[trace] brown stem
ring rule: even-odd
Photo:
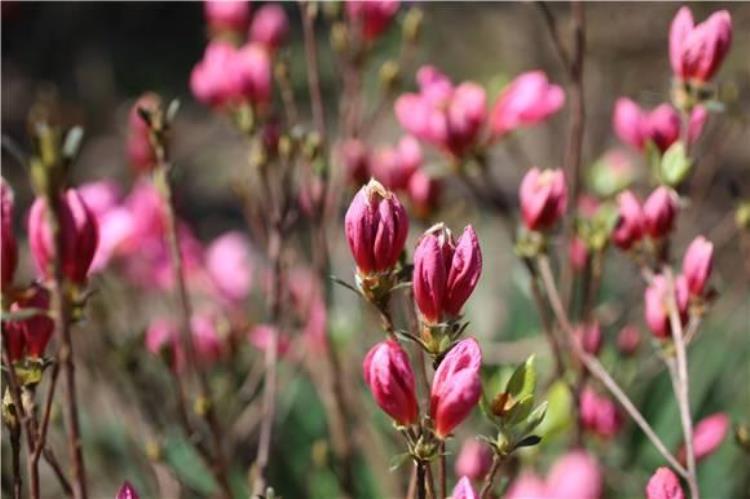
[[[418,499],[426,499],[426,487],[427,489],[426,481],[425,464],[421,462],[417,462],[416,466],[417,468],[417,495]]]
[[[553,354],[556,377],[562,379],[565,371],[565,365],[562,350],[559,339],[555,333],[551,319],[544,304],[544,299],[539,285],[537,273],[532,261],[528,258],[524,258],[524,262],[530,274],[530,284],[533,297],[540,315],[543,330]]]
[[[21,443],[20,439],[21,433],[20,421],[17,420],[12,426],[9,425],[10,440],[12,456],[13,495],[14,499],[21,499],[22,495],[22,479],[20,467],[20,455]]]
[[[487,473],[484,479],[483,485],[480,491],[479,497],[482,499],[485,499],[489,497],[494,483],[495,476],[503,462],[503,458],[499,454],[495,453],[493,457],[492,465],[490,469]]]
[[[658,436],[622,389],[607,371],[597,358],[583,351],[579,343],[574,340],[574,330],[568,318],[554,280],[547,256],[540,256],[538,260],[539,268],[543,283],[551,306],[555,314],[557,321],[568,337],[568,342],[574,353],[594,377],[600,381],[620,403],[657,449],[669,463],[683,478],[687,478],[688,472],[677,460]]]
[[[446,462],[445,445],[445,441],[441,440],[439,447],[439,478],[440,494],[440,498],[447,498],[447,479]]]
[[[303,28],[305,53],[307,68],[307,73],[313,119],[314,124],[316,129],[323,139],[325,136],[325,120],[322,95],[320,85],[319,71],[317,57],[317,46],[315,38],[314,25],[314,14],[311,8],[318,8],[313,4],[301,1],[300,5]]]
[[[59,373],[59,364],[55,363],[52,370],[47,397],[45,403],[43,416],[41,421],[41,425],[38,430],[38,436],[35,443],[31,460],[34,471],[38,475],[38,463],[42,453],[46,445],[46,439],[51,413],[52,406]]]
[[[697,481],[695,456],[693,442],[693,426],[690,412],[689,391],[689,384],[686,347],[684,333],[677,306],[674,289],[674,279],[670,268],[664,268],[668,284],[668,301],[669,317],[676,357],[676,367],[669,369],[672,376],[676,399],[678,404],[685,443],[687,469],[688,475],[686,479],[693,499],[699,499],[700,493]]]

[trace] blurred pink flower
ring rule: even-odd
[[[280,357],[286,356],[291,347],[291,339],[286,335],[280,332],[274,325],[268,324],[258,324],[251,329],[248,333],[248,340],[252,346],[262,352],[264,352],[271,347],[272,335],[277,333],[277,352]]]
[[[624,355],[633,355],[637,350],[641,342],[641,334],[638,328],[632,325],[626,325],[619,331],[617,338],[617,346],[619,351]]]
[[[673,228],[676,218],[678,210],[678,205],[677,194],[669,188],[664,186],[660,186],[650,194],[643,206],[644,222],[644,228],[646,233],[653,238],[657,239],[665,237]]]
[[[281,47],[286,41],[289,30],[289,22],[283,7],[279,4],[265,4],[257,10],[253,17],[249,32],[249,41],[259,43],[273,51]]]
[[[490,125],[492,136],[497,138],[522,127],[532,126],[544,120],[561,109],[565,101],[565,95],[561,87],[550,83],[545,73],[541,71],[531,71],[522,74],[515,78],[500,94],[492,109],[490,117]]]
[[[594,321],[593,323],[579,325],[575,330],[576,338],[586,353],[597,356],[602,346],[603,339],[600,326],[598,322]]]
[[[246,236],[242,233],[237,231],[231,231],[223,234],[214,240],[206,250],[205,264],[206,270],[220,297],[231,302],[241,302],[248,296],[252,284],[253,270],[250,243]]]
[[[345,3],[346,14],[354,26],[359,28],[361,35],[365,40],[372,41],[385,31],[397,12],[400,4],[399,0],[373,0],[369,1],[347,0]]]
[[[411,175],[407,187],[407,191],[414,215],[418,218],[425,219],[430,215],[438,203],[442,185],[440,180],[425,173],[423,169],[419,169]]]
[[[457,476],[465,476],[472,480],[482,480],[490,468],[492,463],[493,453],[490,447],[486,443],[473,438],[464,441],[455,463],[455,472]]]
[[[646,489],[646,499],[684,499],[684,494],[677,477],[669,468],[663,467],[659,467],[649,480]]]
[[[643,211],[640,203],[638,199],[630,190],[621,193],[617,196],[618,212],[618,220],[612,234],[613,243],[622,249],[627,250],[642,239],[645,221]]]
[[[240,32],[244,30],[247,25],[250,15],[250,3],[246,1],[236,0],[204,0],[204,12],[206,20],[210,28],[215,31],[229,31]]]
[[[417,140],[410,136],[405,136],[399,142],[396,147],[385,147],[378,150],[374,155],[372,161],[372,175],[385,186],[392,190],[406,189],[411,177],[422,164],[422,153],[421,148]]]
[[[669,104],[662,104],[650,111],[643,110],[640,106],[630,99],[621,96],[616,102],[613,117],[613,127],[620,140],[638,150],[643,151],[649,140],[662,152],[666,151],[670,146],[680,138],[681,122],[679,113]],[[706,109],[702,106],[696,106],[691,114],[688,126],[688,140],[691,144],[700,136],[708,116]]]
[[[720,446],[724,440],[731,424],[729,417],[726,413],[715,413],[701,420],[693,429],[693,446],[696,461],[699,461],[713,454]],[[678,452],[678,458],[681,463],[685,463],[686,450],[683,443]]]
[[[623,420],[621,415],[614,401],[604,396],[597,394],[591,387],[586,387],[582,392],[580,398],[579,413],[582,424],[588,430],[604,438],[610,438],[616,435],[622,426]]]
[[[513,481],[503,499],[539,499],[547,497],[546,485],[543,479],[533,473],[527,471],[521,473],[519,477]]]
[[[451,499],[479,499],[479,496],[473,488],[470,481],[469,477],[463,475],[460,479],[455,486],[452,492]]]
[[[688,7],[682,6],[671,23],[669,38],[669,48],[670,62],[674,73],[678,78],[688,81],[707,82],[718,69],[730,48],[732,39],[732,23],[730,14],[725,10],[715,12],[706,21],[695,25],[691,11]]]
[[[557,460],[548,474],[546,482],[547,499],[597,499],[601,497],[603,492],[603,475],[598,463],[592,456],[583,451],[578,450],[569,452]]]
[[[348,184],[358,187],[366,183],[370,176],[370,155],[366,144],[362,141],[358,139],[349,139],[340,146],[339,152],[346,180]]]
[[[703,236],[697,236],[691,243],[685,253],[682,264],[682,270],[687,280],[688,287],[692,295],[699,296],[703,294],[713,266],[713,259],[714,245]]]
[[[572,237],[569,247],[569,261],[574,271],[581,272],[584,270],[588,256],[588,250],[583,240],[579,237]]]
[[[476,143],[487,115],[485,91],[478,85],[471,82],[465,82],[455,87],[445,75],[432,66],[424,66],[417,72],[417,79],[420,89],[420,93],[406,93],[399,97],[395,104],[396,117],[405,130],[419,139],[429,143],[456,157],[460,157],[469,152]]]

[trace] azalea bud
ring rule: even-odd
[[[693,448],[696,461],[699,461],[715,452],[723,442],[730,427],[730,420],[727,414],[723,413],[716,413],[701,420],[693,429]],[[681,463],[685,463],[686,450],[684,444],[678,451],[678,458]]]
[[[25,355],[34,358],[39,358],[43,356],[54,330],[54,321],[44,313],[13,323],[12,327],[17,328],[23,336]],[[11,312],[17,312],[30,308],[42,310],[46,313],[50,306],[49,292],[43,287],[35,283],[25,290],[10,307]]]
[[[254,14],[249,33],[249,40],[263,45],[272,51],[281,47],[285,42],[287,38],[289,30],[289,23],[285,12],[282,6],[278,4],[265,4]]]
[[[678,209],[677,196],[675,192],[666,187],[660,186],[650,194],[643,207],[645,232],[651,237],[656,239],[665,237],[672,229],[675,221]]]
[[[160,108],[161,101],[158,95],[149,92],[141,96],[134,104],[130,110],[128,120],[127,155],[132,168],[138,173],[143,172],[147,172],[154,168],[156,161],[156,156],[151,143],[150,135],[151,133],[149,125],[143,118],[139,110],[143,110],[152,112]]]
[[[406,189],[408,185],[410,178],[421,165],[422,161],[422,154],[420,145],[412,136],[406,136],[401,139],[397,147],[389,147],[381,149],[374,155],[372,166],[372,172],[376,179],[381,182],[388,188],[393,190]]]
[[[418,417],[418,406],[416,398],[414,374],[410,365],[408,356],[398,343],[392,340],[388,340],[375,345],[367,354],[363,363],[364,378],[378,406],[399,424],[405,426],[416,422]]]
[[[439,179],[432,177],[419,168],[410,178],[407,189],[412,208],[416,216],[423,219],[429,216],[437,204],[440,196],[441,186]]]
[[[520,476],[513,481],[503,499],[521,499],[540,498],[547,497],[547,491],[545,482],[538,476],[530,472],[523,472]]]
[[[75,189],[69,189],[58,199],[61,237],[60,259],[64,275],[74,283],[81,284],[85,281],[98,245],[98,225],[93,214]],[[31,207],[28,225],[29,242],[33,258],[39,275],[46,279],[50,278],[50,259],[55,258],[51,230],[47,219],[48,211],[45,198],[39,197]]]
[[[623,420],[614,402],[605,396],[601,396],[587,386],[581,393],[579,403],[579,417],[584,428],[604,438],[610,438],[617,434],[623,424]]]
[[[688,7],[683,6],[676,15],[671,24],[669,38],[669,48],[670,62],[675,76],[684,81],[695,81],[702,83],[709,81],[718,69],[730,48],[732,37],[732,23],[730,15],[725,9],[715,13],[702,23],[695,25],[691,11]]]
[[[345,231],[348,243],[359,272],[366,275],[387,272],[395,266],[404,247],[408,233],[408,218],[405,210],[394,193],[388,190],[375,180],[372,180],[358,191],[348,209],[345,218]]]
[[[252,282],[253,270],[250,258],[250,244],[245,235],[237,231],[230,231],[218,237],[208,248],[206,252],[206,270],[213,284],[221,297],[235,303],[243,301],[248,295]]]
[[[627,325],[620,330],[617,337],[617,348],[622,354],[627,356],[632,355],[636,352],[641,342],[641,334],[637,327],[631,325]]]
[[[255,104],[265,103],[270,99],[272,90],[272,69],[271,60],[267,51],[259,43],[248,43],[237,51],[235,56],[231,61],[231,66],[226,70],[234,72],[238,80],[237,97],[242,100]]]
[[[625,191],[617,196],[618,212],[618,220],[612,234],[613,242],[619,247],[625,250],[629,249],[642,238],[644,230],[644,215],[639,201],[635,195],[630,191]]]
[[[598,499],[602,496],[603,488],[603,479],[602,472],[596,460],[584,451],[571,451],[556,461],[549,473],[546,485],[547,489],[554,497],[584,499]]]
[[[669,312],[669,305],[670,301],[669,294],[669,288],[667,278],[662,275],[655,275],[644,294],[645,308],[645,320],[655,337],[663,339],[670,337],[672,333]],[[680,321],[684,324],[687,320],[687,313],[689,293],[687,282],[684,276],[678,276],[674,281],[674,300],[677,306]]]
[[[345,1],[346,16],[350,19],[354,26],[360,29],[361,35],[366,41],[372,41],[385,31],[398,10],[400,2],[397,0],[385,0],[369,1],[365,2],[353,0]]]
[[[190,88],[195,98],[202,103],[214,107],[220,107],[229,103],[238,93],[239,82],[233,66],[237,53],[237,49],[229,43],[221,41],[216,41],[208,44],[205,50],[202,60],[197,63],[191,72],[190,81]]]
[[[2,266],[1,270],[2,274],[2,290],[4,291],[12,284],[14,275],[17,265],[17,243],[14,232],[13,227],[14,195],[12,190],[4,178],[0,178],[0,220],[1,232],[0,237]]]
[[[702,236],[698,236],[690,244],[683,258],[682,269],[686,279],[691,294],[697,296],[701,296],[704,292],[706,284],[710,276],[713,265],[713,252],[714,248],[712,243]]]
[[[122,485],[117,494],[115,499],[140,499],[138,494],[134,487],[126,480]]]
[[[602,336],[601,329],[598,322],[595,322],[577,327],[575,331],[575,337],[580,344],[584,351],[594,356],[598,355],[602,345]]]
[[[500,94],[492,109],[490,116],[490,128],[493,137],[497,138],[519,128],[534,125],[544,120],[561,109],[565,101],[565,94],[561,87],[550,83],[545,73],[541,71],[531,71],[522,74],[515,78]]]
[[[678,479],[676,475],[668,468],[664,467],[659,467],[649,480],[646,489],[646,499],[684,499],[684,494]]]
[[[451,232],[442,224],[437,224],[427,231],[420,240],[414,253],[413,289],[416,303],[423,320],[430,324],[436,324],[459,315],[462,307],[475,288],[482,271],[482,257],[476,233],[470,225],[466,227],[458,242],[454,242]]]
[[[481,362],[481,351],[476,339],[468,338],[457,343],[445,356],[436,371],[432,382],[430,402],[430,415],[433,421],[436,435],[442,439],[446,438],[452,431],[458,425],[469,415],[481,396],[481,383],[479,373]]]
[[[229,31],[240,32],[244,30],[250,17],[250,2],[233,0],[206,0],[204,3],[204,11],[205,17],[210,29],[217,32],[224,31]]]
[[[559,169],[552,170],[548,169],[541,171],[537,167],[533,167],[524,177],[520,186],[519,194],[522,216],[524,223],[528,229],[533,231],[549,229],[564,215],[567,204],[567,189],[563,172]]]
[[[470,481],[469,477],[463,475],[457,483],[452,492],[451,499],[479,499],[479,496],[473,488]]]
[[[349,139],[341,147],[341,159],[347,182],[358,187],[366,183],[371,174],[370,171],[370,160],[368,151],[365,143],[357,139]]]
[[[476,439],[470,439],[465,441],[461,448],[455,464],[455,471],[457,476],[465,476],[472,480],[482,480],[491,467],[493,455],[490,447],[486,444]]]
[[[676,109],[670,104],[662,104],[649,111],[643,109],[632,100],[624,97],[616,101],[613,116],[613,127],[620,140],[638,150],[643,151],[647,142],[652,143],[659,151],[663,153],[680,138],[682,125],[680,116]],[[708,116],[706,109],[702,106],[696,106],[690,116],[688,127],[688,142],[692,143],[699,137]]]

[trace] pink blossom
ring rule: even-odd
[[[485,443],[473,438],[465,441],[456,460],[455,467],[455,473],[459,476],[466,476],[472,480],[482,480],[491,467],[493,454],[489,446]]]
[[[550,83],[545,73],[541,71],[531,71],[522,74],[515,78],[500,94],[492,109],[490,117],[490,126],[493,137],[500,137],[519,128],[534,125],[544,120],[561,109],[565,101],[565,95],[561,87]]]
[[[588,250],[584,241],[579,237],[572,237],[569,247],[569,261],[573,269],[577,272],[582,272],[585,268],[588,257]]]
[[[579,416],[584,428],[604,438],[610,438],[616,435],[622,426],[623,420],[616,405],[611,399],[600,395],[587,386],[581,393],[579,404]]]
[[[359,28],[362,37],[366,40],[371,41],[375,39],[385,31],[397,12],[400,4],[399,0],[375,0],[369,1],[347,0],[345,3],[346,14],[354,26]]]
[[[656,239],[665,237],[672,229],[674,225],[678,211],[677,194],[672,190],[664,186],[660,186],[650,194],[643,207],[645,232],[651,237]]]
[[[503,499],[539,499],[547,497],[547,492],[546,485],[543,479],[531,472],[522,472],[518,478],[513,481]]]
[[[217,318],[215,314],[210,312],[200,312],[193,315],[191,319],[191,332],[197,360],[205,364],[211,364],[220,358],[224,352],[224,347],[222,338],[217,327]]]
[[[643,151],[649,141],[662,152],[666,151],[670,146],[680,139],[682,123],[679,113],[669,104],[662,104],[649,111],[643,109],[630,99],[622,97],[616,101],[613,117],[613,127],[620,140],[638,150]],[[702,106],[696,106],[692,112],[688,124],[688,140],[691,144],[696,141],[701,134],[708,117],[706,109]]]
[[[441,184],[440,180],[427,174],[421,168],[411,175],[407,188],[407,190],[413,211],[416,216],[423,219],[429,216],[437,204],[440,196],[441,188]]]
[[[481,395],[481,384],[479,372],[482,357],[479,345],[475,339],[469,338],[457,343],[445,356],[435,372],[432,383],[430,401],[430,415],[434,424],[435,433],[439,438],[444,439],[464,420],[468,417]]]
[[[410,136],[406,136],[401,139],[396,147],[386,147],[378,150],[374,156],[372,163],[372,172],[375,178],[388,188],[393,190],[406,189],[411,177],[422,164],[422,153],[421,148],[417,140]]]
[[[248,340],[252,346],[263,352],[271,347],[272,337],[275,333],[277,336],[277,351],[279,356],[283,357],[287,355],[291,347],[291,339],[286,335],[280,332],[274,325],[268,324],[260,324],[253,327],[248,334]]]
[[[598,355],[602,345],[602,336],[601,329],[598,322],[594,321],[593,323],[580,325],[575,330],[577,342],[578,340],[585,351],[592,355]]]
[[[364,378],[377,404],[400,425],[409,425],[417,421],[418,415],[418,406],[416,398],[414,374],[410,365],[408,356],[398,343],[392,340],[387,340],[376,345],[369,351],[364,360],[363,365]]]
[[[234,303],[243,301],[249,294],[252,282],[253,270],[250,253],[251,253],[250,244],[247,238],[243,233],[236,231],[231,231],[223,234],[214,240],[207,249],[205,260],[206,270],[219,295],[224,299]]]
[[[659,467],[649,480],[646,489],[646,499],[684,499],[684,494],[677,477],[669,468],[663,467]]]
[[[452,492],[451,499],[479,499],[479,496],[473,488],[470,481],[469,477],[463,476],[457,483]]]
[[[221,107],[228,104],[237,97],[239,90],[239,79],[236,74],[235,63],[237,56],[237,49],[229,43],[221,41],[213,41],[207,46],[202,59],[192,70],[190,78],[190,87],[193,94],[198,101],[214,107]]]
[[[683,276],[684,274],[691,294],[697,296],[701,296],[704,292],[706,285],[711,273],[713,265],[713,255],[714,247],[712,243],[702,236],[698,236],[690,244],[684,256],[682,266]]]
[[[12,360],[18,360],[23,357],[39,358],[43,356],[47,345],[52,336],[54,329],[54,322],[48,315],[39,314],[20,321],[3,322],[3,330],[5,334],[5,344]],[[30,287],[17,295],[16,300],[10,306],[10,312],[19,312],[25,309],[36,309],[48,311],[50,306],[50,299],[48,290],[37,283],[33,283]]]
[[[146,330],[145,339],[146,348],[150,353],[164,358],[171,368],[176,372],[180,372],[184,369],[185,361],[185,353],[181,343],[180,334],[176,324],[170,319],[161,318],[152,321]]]
[[[481,274],[482,266],[482,256],[477,236],[472,226],[467,226],[458,241],[454,241],[452,234],[443,224],[438,224],[427,231],[420,240],[414,253],[413,289],[416,304],[424,321],[431,324],[439,323],[448,318],[458,317],[463,306],[475,288]]]
[[[249,102],[255,104],[261,104],[267,102],[271,96],[273,76],[270,56],[261,44],[251,42],[240,48],[235,55],[228,70],[235,72],[238,79],[238,95],[235,96],[237,100]]]
[[[524,223],[528,229],[533,231],[551,228],[564,214],[567,204],[567,188],[562,170],[558,169],[541,171],[538,167],[533,167],[527,172],[520,185],[519,194],[522,216]]]
[[[286,41],[289,30],[289,23],[283,7],[279,4],[265,4],[254,14],[249,33],[249,41],[259,43],[273,51],[281,47]]]
[[[662,339],[667,338],[672,334],[669,313],[669,296],[670,290],[667,278],[662,275],[655,275],[645,291],[644,295],[645,307],[645,319],[649,328],[656,337]],[[674,298],[682,324],[686,324],[689,293],[686,279],[682,276],[678,276],[674,281]]]
[[[13,228],[14,194],[6,180],[0,177],[0,224],[2,231],[0,237],[2,266],[1,270],[2,274],[2,290],[5,291],[12,284],[17,264],[18,251],[17,244]]]
[[[250,15],[250,3],[245,1],[233,0],[206,0],[204,3],[204,12],[206,20],[212,30],[219,31],[229,31],[240,32],[244,30],[247,25]]]
[[[592,456],[583,451],[570,451],[556,461],[549,473],[546,482],[547,497],[557,499],[597,499],[601,497],[603,492],[603,475],[598,463]]]
[[[715,12],[706,21],[695,25],[691,11],[688,7],[682,6],[671,23],[669,38],[669,51],[670,61],[674,74],[682,80],[693,80],[701,83],[709,81],[718,69],[730,48],[732,39],[732,23],[730,14],[725,10]]]
[[[618,214],[618,220],[612,235],[613,242],[622,249],[627,250],[642,239],[644,231],[644,215],[638,198],[630,191],[624,191],[617,196]]]
[[[138,494],[134,487],[126,480],[122,485],[117,494],[115,499],[140,499]]]
[[[405,244],[408,233],[408,217],[397,196],[373,179],[368,184],[362,187],[352,201],[345,217],[345,231],[347,240],[358,269],[361,273],[370,274],[388,271],[396,264]]]
[[[718,449],[723,442],[730,427],[731,423],[727,413],[715,413],[701,420],[693,429],[693,446],[696,461],[699,461],[712,454]],[[679,448],[678,457],[681,463],[685,463],[686,450],[684,444]]]
[[[86,280],[99,240],[98,226],[94,216],[87,206],[76,189],[69,189],[59,197],[59,212],[62,236],[61,261],[63,272],[68,279],[77,284],[81,284]],[[29,244],[38,275],[44,278],[50,278],[50,266],[54,253],[51,230],[47,218],[47,204],[44,198],[38,197],[31,207],[28,224]]]

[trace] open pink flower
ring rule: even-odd
[[[678,479],[676,475],[668,468],[664,467],[659,467],[649,480],[646,489],[646,499],[684,499],[684,494]]]
[[[456,157],[460,157],[471,150],[477,141],[487,113],[485,91],[478,85],[467,81],[455,87],[445,75],[432,66],[424,66],[418,71],[417,78],[420,89],[420,93],[407,93],[399,97],[395,104],[396,117],[403,128],[419,139],[429,143]]]
[[[471,412],[481,396],[481,383],[479,373],[481,365],[481,351],[476,339],[468,338],[457,343],[445,356],[436,371],[432,382],[430,402],[430,415],[433,421],[436,435],[442,439],[446,438]]]
[[[451,231],[442,224],[438,224],[427,231],[420,240],[414,253],[413,287],[415,300],[423,320],[431,324],[439,323],[446,319],[458,316],[464,304],[474,290],[481,274],[482,266],[482,256],[477,236],[472,226],[467,226],[458,241],[454,241]]]
[[[713,266],[713,255],[714,247],[712,243],[702,236],[698,236],[690,244],[684,256],[682,266],[683,273],[686,277],[689,290],[692,295],[699,296],[703,294]]]
[[[0,178],[0,225],[2,230],[0,237],[2,266],[1,270],[2,276],[2,290],[5,291],[13,281],[13,279],[17,265],[18,249],[13,227],[14,195],[12,190],[4,178]]]
[[[61,263],[65,276],[73,282],[79,284],[83,283],[86,279],[99,242],[98,224],[93,214],[75,189],[68,189],[59,199],[60,220],[62,236]],[[47,217],[48,212],[46,200],[40,197],[33,204],[30,211],[28,226],[29,242],[33,258],[39,277],[50,278],[50,263],[54,253],[52,242],[52,235]]]
[[[348,0],[345,3],[346,14],[354,26],[359,28],[362,37],[366,40],[371,41],[375,39],[385,31],[397,12],[400,4],[399,0],[374,0],[370,1]]]
[[[527,228],[533,231],[551,228],[564,214],[567,204],[567,188],[563,172],[559,169],[551,170],[541,170],[534,166],[527,173],[522,180],[519,191],[519,197],[523,221]]]
[[[730,14],[725,9],[714,13],[706,21],[695,25],[691,11],[688,7],[682,6],[671,23],[669,38],[669,51],[670,61],[674,74],[680,79],[690,81],[705,82],[709,81],[718,69],[730,48],[732,39],[732,23]]]
[[[392,340],[387,340],[376,345],[369,351],[364,360],[363,365],[364,378],[377,404],[400,425],[408,425],[416,422],[418,415],[418,407],[415,388],[415,379],[407,354],[398,343]]]
[[[515,78],[500,94],[492,109],[490,116],[490,129],[494,138],[500,137],[519,128],[534,125],[544,120],[561,109],[565,101],[565,95],[561,87],[550,83],[545,73],[537,70],[524,73]]]

